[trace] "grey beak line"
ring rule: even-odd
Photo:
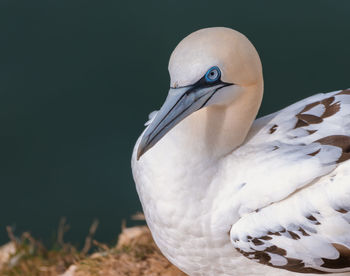
[[[194,112],[205,106],[217,90],[225,86],[232,85],[230,84],[221,82],[213,86],[198,87],[197,85],[175,88],[170,88],[168,96],[163,105],[151,123],[147,128],[142,137],[137,152],[137,160],[147,151],[151,148],[169,131],[182,120]]]

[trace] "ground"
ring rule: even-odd
[[[116,245],[110,246],[98,242],[92,239],[92,237],[97,227],[97,223],[93,223],[83,249],[78,251],[75,247],[63,241],[63,235],[66,230],[65,220],[60,223],[57,238],[57,243],[49,250],[45,248],[43,244],[34,239],[29,233],[23,233],[20,238],[15,237],[12,232],[11,228],[7,228],[9,234],[10,242],[0,248],[0,276],[7,276],[103,276],[131,276],[135,275],[160,276],[187,276],[167,261],[161,253],[153,241],[149,229],[145,226],[141,226],[128,228],[124,227]],[[92,246],[95,249],[93,253],[89,254],[92,250]]]

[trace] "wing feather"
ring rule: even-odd
[[[264,264],[297,272],[308,273],[329,273],[350,271],[350,162],[346,162],[350,157],[350,89],[313,96],[275,113],[257,120],[253,126],[245,145],[232,153],[233,158],[239,160],[236,167],[241,168],[242,173],[236,176],[236,183],[245,182],[244,186],[237,191],[237,197],[240,201],[238,207],[240,218],[231,228],[230,236],[233,246],[246,257]],[[248,167],[254,168],[254,173],[243,172]]]

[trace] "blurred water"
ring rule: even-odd
[[[261,114],[272,112],[312,94],[350,87],[349,70],[350,47],[349,0],[323,1],[317,0],[284,2],[278,1],[172,1],[109,1],[65,0],[27,1],[1,0],[0,5],[0,181],[1,188],[0,213],[0,243],[7,241],[5,225],[16,225],[16,233],[27,230],[46,241],[50,240],[61,216],[66,216],[71,227],[66,239],[76,242],[82,242],[94,217],[100,219],[97,240],[112,241],[120,230],[120,221],[141,209],[133,183],[130,167],[130,157],[133,145],[142,129],[149,112],[159,107],[164,99],[169,85],[167,66],[169,55],[178,42],[186,35],[197,29],[210,26],[225,26],[234,28],[246,34],[256,46],[263,61],[265,80],[265,95]]]

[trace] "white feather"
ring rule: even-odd
[[[134,176],[147,220],[156,242],[168,259],[185,271],[192,275],[300,275],[288,271],[255,264],[238,253],[233,247],[247,253],[262,251],[269,247],[274,246],[286,251],[285,255],[268,252],[271,266],[281,267],[285,266],[288,258],[302,260],[306,267],[326,272],[344,272],[350,269],[333,269],[321,267],[324,263],[323,259],[337,259],[340,253],[333,247],[332,242],[350,247],[350,212],[345,214],[338,211],[341,207],[350,209],[350,162],[336,163],[343,152],[340,147],[318,143],[317,140],[333,135],[346,135],[350,133],[350,96],[338,95],[340,90],[326,94],[319,94],[296,103],[280,111],[255,121],[244,144],[220,161],[215,168],[209,167],[204,171],[197,171],[190,155],[167,151],[176,146],[179,141],[175,139],[175,131],[182,131],[181,125],[167,135],[168,139],[162,139],[152,151],[152,159],[143,158],[137,162],[135,156],[138,142],[135,147],[132,162]],[[332,116],[324,118],[322,122],[305,127],[295,128],[297,120],[296,115],[304,109],[306,105],[332,97],[340,104],[340,110]],[[303,114],[321,116],[326,111],[324,107],[316,105]],[[272,239],[265,240],[259,245],[255,245],[251,239],[268,236]],[[176,167],[177,163],[186,162],[188,167]],[[162,159],[164,152],[168,152],[168,160]],[[273,232],[283,232],[279,236],[267,234]],[[307,218],[312,215],[318,223]],[[154,170],[161,165],[162,171]],[[276,125],[274,133],[269,130]],[[299,239],[293,239],[293,235],[297,235]],[[207,188],[203,189],[204,182]]]

